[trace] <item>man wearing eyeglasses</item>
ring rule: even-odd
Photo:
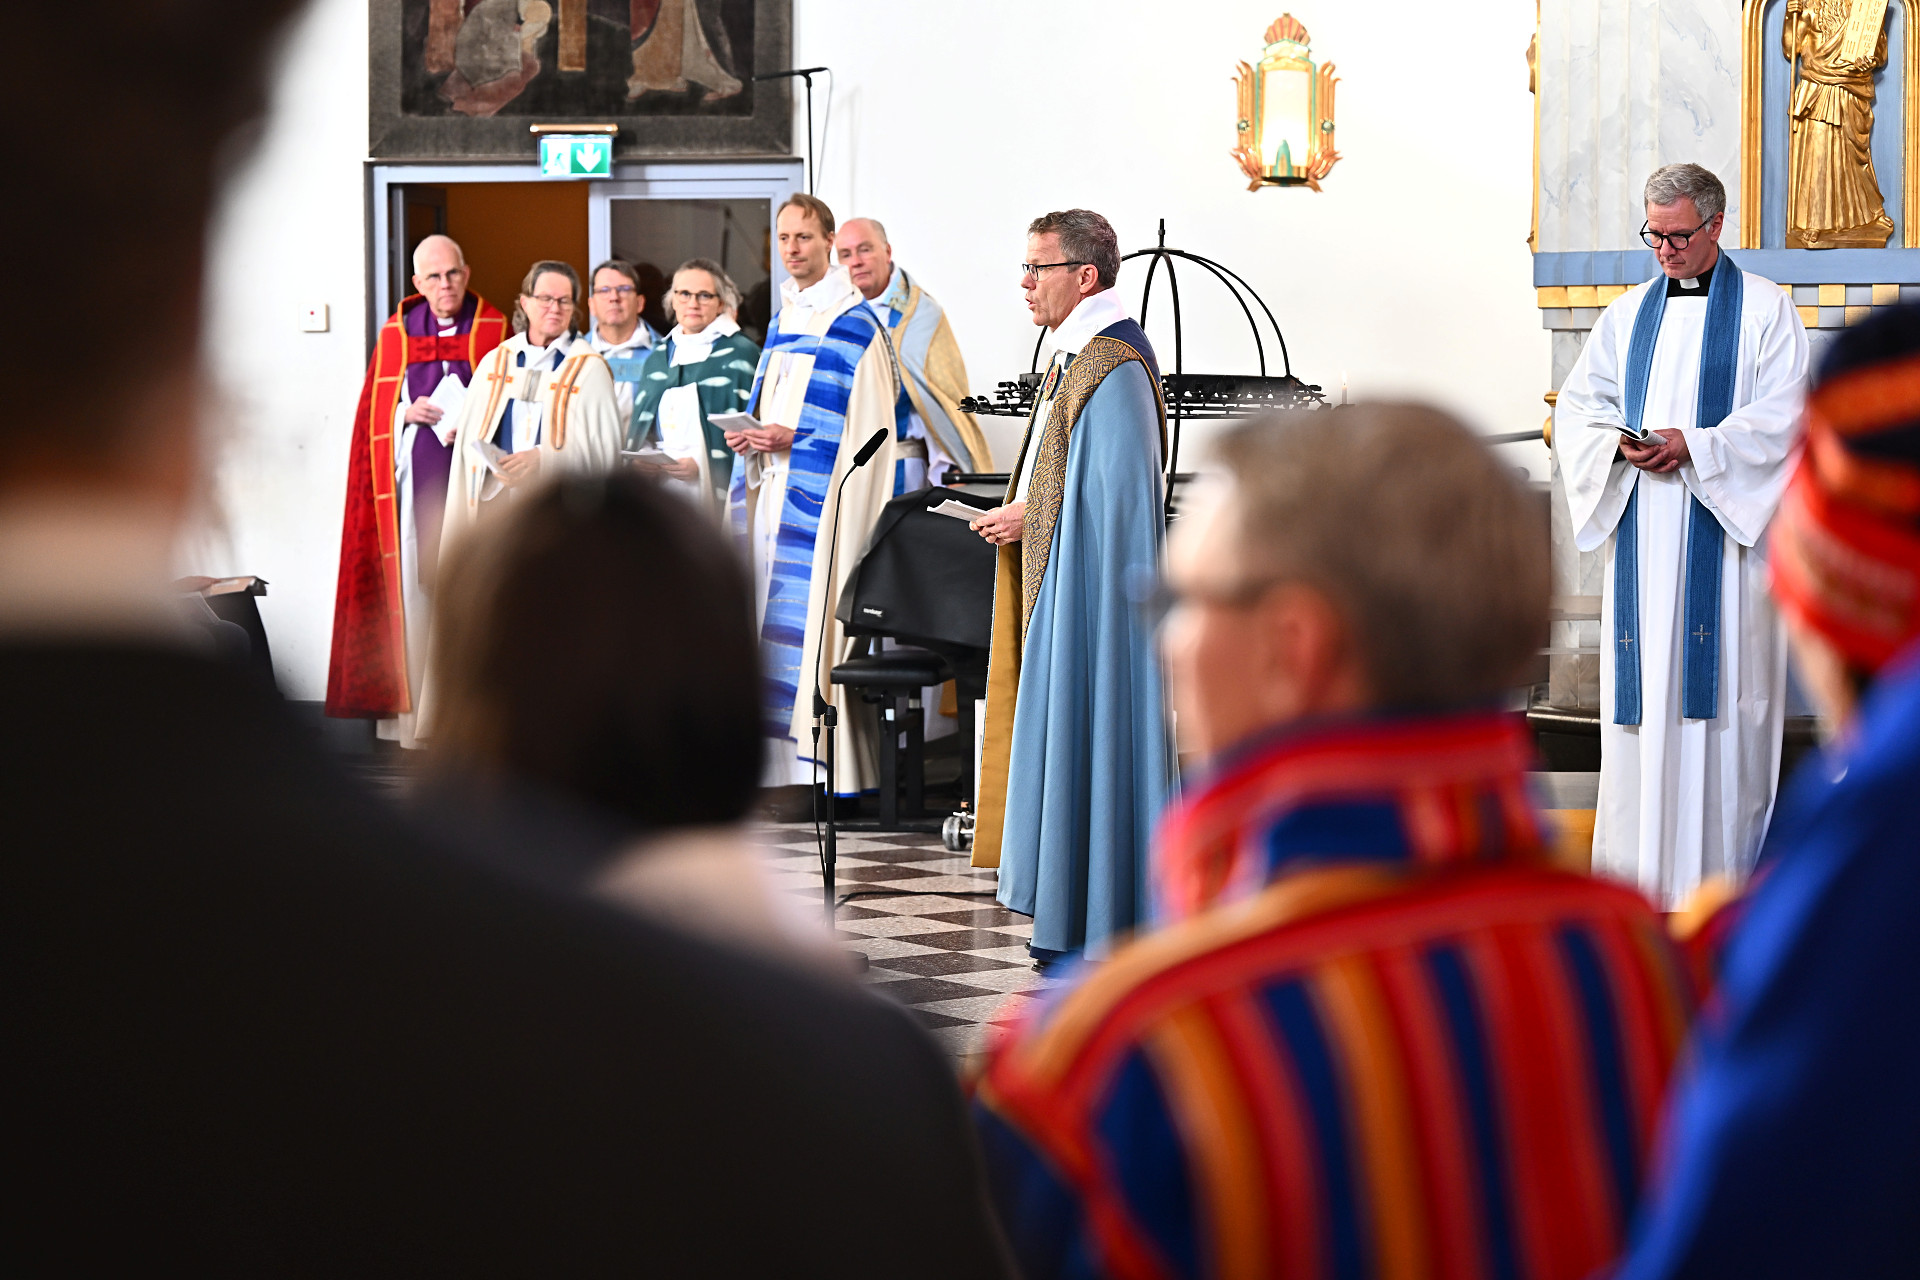
[[[641,288],[639,270],[632,263],[616,258],[601,263],[590,276],[589,303],[593,324],[587,338],[590,347],[605,358],[614,377],[616,395],[623,423],[630,420],[643,366],[659,337],[642,316],[647,300]]]
[[[1767,828],[1776,787],[1785,707],[1786,644],[1768,594],[1761,540],[1779,502],[1797,444],[1808,359],[1808,338],[1788,295],[1775,283],[1740,270],[1719,247],[1726,197],[1721,181],[1699,165],[1675,164],[1658,169],[1646,182],[1644,237],[1662,272],[1608,306],[1558,396],[1553,444],[1579,549],[1604,549],[1601,682],[1601,778],[1593,848],[1594,869],[1637,884],[1661,905],[1676,906],[1709,877],[1743,878]]]
[[[1155,573],[1163,540],[1162,469],[1167,434],[1157,366],[1151,345],[1112,291],[1121,264],[1117,238],[1107,219],[1087,209],[1046,214],[1030,224],[1020,280],[1034,323],[1050,329],[1053,348],[1004,504],[973,522],[972,528],[999,549],[974,865],[999,867],[999,902],[1034,919],[1030,951],[1042,966],[1073,952],[1100,953],[1146,916],[1146,856],[1149,831],[1170,790],[1174,765],[1159,668],[1149,631],[1129,596],[1129,580]]]
[[[426,631],[452,460],[454,421],[473,369],[507,336],[507,318],[468,288],[469,272],[461,247],[446,235],[423,238],[413,253],[415,295],[405,299],[382,327],[362,390],[353,428],[326,706],[328,716],[378,719],[382,736],[407,741],[424,669]]]

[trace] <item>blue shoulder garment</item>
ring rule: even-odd
[[[1696,496],[1689,501],[1683,615],[1682,716],[1691,719],[1713,719],[1717,713],[1724,532],[1712,512]],[[1724,251],[1710,282],[1706,325],[1703,338],[1695,426],[1713,429],[1732,412],[1743,295],[1743,275]],[[1614,724],[1639,725],[1642,721],[1637,512],[1638,476],[1618,526],[1615,555],[1613,641],[1616,650]],[[1638,310],[1630,339],[1624,403],[1627,424],[1640,431],[1654,352],[1668,296],[1663,278],[1649,288]]]

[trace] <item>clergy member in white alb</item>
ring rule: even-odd
[[[580,282],[567,263],[542,261],[529,270],[513,315],[516,333],[480,363],[462,405],[455,440],[453,480],[447,500],[442,545],[444,555],[479,517],[485,505],[544,475],[610,471],[616,464],[625,434],[607,361],[573,333],[573,320],[579,309]]]
[[[772,787],[812,787],[816,776],[811,731],[815,683],[839,707],[836,782],[839,794],[856,794],[876,784],[877,758],[870,712],[826,678],[852,643],[830,614],[893,488],[902,384],[891,339],[843,268],[830,266],[835,219],[827,205],[811,196],[796,193],[777,211],[775,231],[778,249],[790,278],[781,284],[782,305],[767,337],[749,410],[761,426],[727,433],[726,442],[740,457],[729,494],[729,522],[745,538],[756,574],[766,695],[765,718],[769,743],[765,784]],[[866,466],[854,471],[853,459],[878,431],[883,438]],[[836,502],[840,510],[837,555],[833,549]],[[779,800],[798,803],[798,793]]]
[[[1664,274],[1616,299],[1603,313],[1558,396],[1553,439],[1579,549],[1605,548],[1601,682],[1601,775],[1593,850],[1594,870],[1634,883],[1664,907],[1676,906],[1709,876],[1741,878],[1749,871],[1770,817],[1778,776],[1785,703],[1786,639],[1767,592],[1763,536],[1781,497],[1798,437],[1809,344],[1797,312],[1779,285],[1741,270],[1718,247],[1726,195],[1719,179],[1696,164],[1674,164],[1658,169],[1647,182],[1645,238]]]

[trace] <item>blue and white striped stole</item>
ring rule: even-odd
[[[1688,506],[1683,614],[1682,716],[1691,719],[1714,719],[1718,710],[1723,531],[1714,514],[1694,496]],[[1732,412],[1743,296],[1743,273],[1723,251],[1709,284],[1707,319],[1703,336],[1695,426],[1713,429]],[[1637,474],[1616,534],[1612,627],[1615,652],[1615,724],[1642,724],[1642,651],[1639,602],[1637,501],[1639,480]],[[1640,431],[1655,348],[1667,300],[1667,282],[1662,276],[1649,287],[1636,316],[1629,344],[1624,406],[1627,424]]]

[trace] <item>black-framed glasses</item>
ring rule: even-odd
[[[1696,227],[1688,231],[1665,233],[1651,230],[1649,224],[1644,223],[1639,236],[1648,247],[1657,250],[1663,241],[1677,251],[1684,251],[1688,246],[1692,237],[1698,234],[1712,223],[1717,214],[1706,219]]]
[[[571,310],[575,304],[571,298],[545,295],[532,295],[530,299],[536,305],[544,309],[562,309]]]
[[[1044,271],[1053,268],[1085,265],[1091,265],[1083,261],[1065,261],[1051,264],[1037,264],[1023,263],[1021,269],[1021,279],[1036,278]]]
[[[596,286],[591,290],[594,295],[601,298],[614,297],[626,297],[635,294],[637,290],[631,285],[624,284],[613,286]]]
[[[674,290],[672,296],[677,303],[684,304],[698,303],[703,306],[718,301],[720,296],[715,293],[704,291],[695,292],[684,290]]]

